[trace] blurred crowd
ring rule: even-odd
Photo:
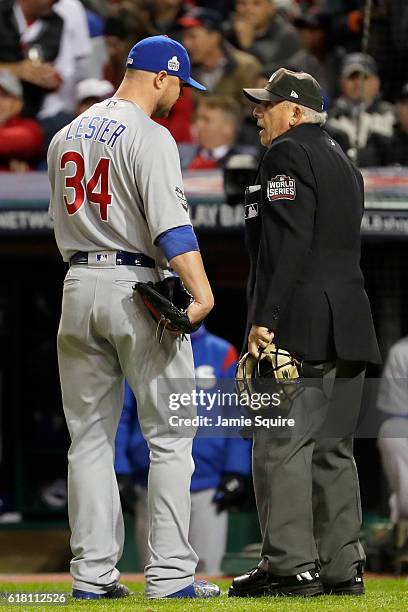
[[[242,87],[263,87],[276,69],[282,67],[310,72],[323,86],[328,117],[327,129],[352,159],[362,166],[404,165],[408,159],[408,85],[405,72],[408,58],[408,38],[406,34],[408,3],[404,0],[373,0],[367,53],[361,53],[364,24],[365,0],[81,0],[0,0],[0,171],[45,170],[45,152],[55,133],[92,104],[111,96],[122,79],[128,50],[139,40],[150,35],[166,34],[182,42],[189,52],[192,64],[192,76],[207,86],[208,93],[196,97],[187,87],[167,119],[156,119],[169,129],[179,146],[182,168],[197,170],[224,167],[232,155],[243,153],[257,158],[260,153],[257,129],[251,114],[251,106],[242,95]]]

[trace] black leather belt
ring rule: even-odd
[[[134,253],[122,251],[116,251],[116,265],[121,265],[142,267],[149,268],[155,268],[156,264],[152,258],[142,253]],[[88,265],[88,252],[77,252],[69,260],[70,265]],[[96,263],[100,262],[103,263],[106,257],[106,252],[103,251],[95,253]]]

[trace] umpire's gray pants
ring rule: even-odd
[[[325,372],[322,382],[308,388],[294,403],[289,415],[297,424],[291,433],[288,429],[277,436],[264,429],[255,429],[253,448],[253,475],[258,512],[263,542],[261,567],[278,576],[292,575],[312,569],[318,559],[321,564],[321,580],[327,584],[348,580],[356,574],[358,564],[366,559],[358,538],[362,520],[358,477],[353,455],[353,432],[358,418],[365,370],[363,364],[336,361],[323,366]]]
[[[149,496],[149,542],[151,557],[146,573],[146,597],[163,597],[189,585],[193,581],[197,557],[188,541],[190,510],[189,490],[193,466],[191,454],[192,439],[159,435],[157,424],[168,419],[166,408],[158,409],[158,378],[164,382],[167,392],[178,392],[193,384],[194,368],[190,341],[181,342],[165,333],[161,345],[155,339],[155,326],[139,298],[132,300],[132,286],[135,281],[159,280],[156,270],[121,266],[107,267],[78,265],[70,268],[64,283],[62,313],[58,337],[58,356],[64,412],[71,437],[69,453],[68,487],[69,520],[72,533],[71,546],[74,557],[70,563],[75,588],[96,593],[110,591],[120,577],[115,566],[122,554],[124,535],[123,520],[114,469],[114,443],[123,403],[123,380],[125,375],[137,399],[139,422],[150,449]],[[195,411],[191,408],[186,412],[193,416]]]

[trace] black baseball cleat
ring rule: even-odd
[[[72,593],[72,597],[76,599],[111,599],[124,598],[130,595],[129,589],[123,584],[118,583],[115,587],[109,591],[104,593],[94,593],[77,589],[73,589]]]
[[[310,597],[324,594],[323,586],[320,580],[318,569],[314,569],[290,576],[278,576],[267,572],[257,567],[234,579],[228,593],[228,597],[250,597],[273,596],[299,596]]]
[[[365,592],[363,577],[362,572],[358,572],[356,576],[349,580],[332,584],[324,584],[324,593],[330,595],[363,595]]]

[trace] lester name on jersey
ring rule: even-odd
[[[123,133],[126,129],[126,125],[108,117],[82,115],[70,124],[65,136],[65,141],[70,141],[82,138],[89,140],[93,140],[105,144],[113,149],[117,140]],[[116,102],[112,100],[108,102],[108,106],[116,104]]]

